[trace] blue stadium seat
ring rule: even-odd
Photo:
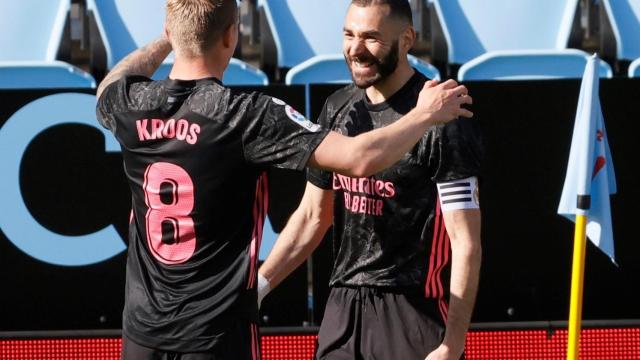
[[[579,78],[583,76],[585,66],[589,57],[588,53],[574,49],[567,49],[565,50],[529,50],[495,51],[487,53],[475,58],[461,66],[458,72],[458,81],[481,80],[521,80],[544,79]],[[600,60],[600,67],[599,72],[601,78],[612,78],[612,68],[605,62]]]
[[[434,60],[452,64],[463,64],[478,56],[488,52],[500,50],[523,50],[527,49],[544,50],[561,50],[567,48],[570,37],[578,2],[577,0],[431,0],[435,13],[434,21],[440,24],[442,32],[442,39],[438,36],[440,29],[434,29]]]
[[[0,89],[33,89],[56,88],[96,88],[96,83],[91,75],[75,67],[63,62],[57,61],[46,62],[42,61],[0,61]]]
[[[70,6],[70,0],[49,0],[45,1],[31,0],[23,1],[0,1],[0,12],[2,19],[0,26],[0,60],[7,61],[18,61],[27,60],[50,61],[56,60],[57,51],[62,39],[64,25]]]
[[[631,61],[640,57],[640,0],[602,0],[603,9],[608,23],[602,24],[601,28],[602,34],[602,46],[603,56],[611,57],[618,60]]]
[[[95,82],[90,75],[67,63],[56,61],[57,54],[62,41],[65,25],[70,7],[70,0],[49,0],[45,1],[32,0],[0,1],[0,13],[3,19],[0,23],[0,88],[4,89],[47,88],[95,88]]]
[[[276,54],[275,65],[279,68],[291,68],[317,55],[340,53],[342,49],[342,32],[344,19],[350,0],[258,0],[258,5],[265,17],[268,27],[261,28],[263,39],[268,31],[273,39]]]
[[[222,82],[226,85],[269,85],[269,80],[265,73],[258,69],[238,59],[232,58],[228,66],[223,75]],[[158,80],[167,78],[170,72],[173,63],[163,63],[155,73],[153,79]]]
[[[640,57],[632,62],[631,63],[628,69],[628,77],[632,78],[636,78],[640,77]]]
[[[350,83],[352,79],[344,58],[343,54],[332,54],[328,55],[318,55],[292,68],[287,74],[285,82],[289,85],[294,84],[327,83]],[[408,60],[411,65],[430,79],[440,80],[440,72],[432,65],[422,61],[414,56],[408,54]]]
[[[129,53],[153,40],[162,34],[165,15],[165,0],[87,0],[88,10],[93,14],[98,31],[106,52],[106,68],[110,69]],[[247,65],[240,60],[235,59],[222,77],[226,85],[264,85],[267,78],[261,71]],[[169,73],[173,60],[173,52],[153,76],[154,79],[165,78]]]

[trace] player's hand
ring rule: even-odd
[[[466,117],[468,118],[473,116],[472,112],[462,107],[465,104],[472,104],[472,97],[468,95],[468,91],[466,87],[458,84],[455,80],[450,79],[441,83],[434,80],[427,81],[424,86],[419,95],[416,107],[417,110],[428,115],[429,120],[437,124],[446,123],[460,117]]]
[[[463,353],[455,353],[447,346],[441,344],[441,345],[429,354],[427,356],[424,360],[459,360]]]

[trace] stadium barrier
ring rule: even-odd
[[[109,134],[95,123],[93,89],[47,89],[43,90],[0,90],[0,197],[0,280],[5,291],[0,302],[0,331],[99,329],[120,329],[123,299],[126,239],[130,199],[118,147]],[[567,319],[573,224],[555,214],[564,179],[579,88],[579,80],[472,82],[467,84],[474,99],[473,112],[485,139],[486,151],[481,184],[483,219],[483,266],[474,322],[505,322],[558,320]],[[618,194],[611,198],[618,267],[592,246],[588,245],[585,279],[584,319],[640,319],[634,286],[640,275],[640,243],[636,241],[636,206],[640,201],[637,135],[640,131],[640,79],[615,79],[601,80],[601,100],[618,182]],[[308,297],[306,267],[301,267],[263,302],[261,317],[264,328],[319,323],[328,293],[327,285],[331,264],[331,241],[328,237],[313,255],[313,298]],[[304,174],[275,170],[271,173],[269,218],[275,233],[281,230],[304,190]],[[301,112],[306,112],[304,86],[273,85],[266,87],[248,87],[286,100]],[[309,90],[311,118],[317,118],[328,95],[339,87],[335,85],[310,85]]]
[[[471,360],[565,360],[567,336],[566,322],[519,322],[517,323],[497,323],[473,324],[466,343],[466,359]],[[38,359],[59,360],[119,360],[121,348],[121,332],[117,330],[96,330],[92,331],[69,331],[0,333],[0,358],[16,360],[34,360]],[[640,354],[640,320],[628,320],[626,321],[585,321],[581,345],[580,358],[586,360],[628,360],[637,359]],[[311,360],[315,352],[318,327],[261,328],[261,352],[263,360]]]

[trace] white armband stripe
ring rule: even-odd
[[[437,185],[441,208],[443,212],[464,209],[475,209],[479,208],[479,200],[477,182],[477,177],[470,177],[470,178],[458,180],[452,182],[438,183]]]

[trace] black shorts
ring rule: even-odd
[[[222,341],[215,345],[213,349],[205,352],[180,352],[160,350],[138,344],[124,335],[122,339],[122,360],[260,360],[260,345],[257,325],[247,323],[246,326],[240,326],[232,333],[227,333]]]
[[[425,298],[418,294],[414,295],[363,287],[357,288],[336,287],[331,289],[319,333],[316,359],[324,360],[383,359],[423,360],[428,354],[440,345],[444,337],[445,325],[437,301]]]

